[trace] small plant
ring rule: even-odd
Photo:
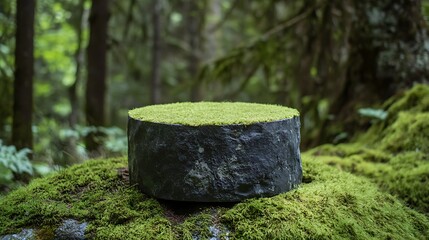
[[[13,180],[14,174],[23,174],[25,173],[33,176],[34,172],[33,167],[28,157],[31,152],[31,150],[27,148],[22,149],[18,151],[15,146],[9,146],[3,145],[2,139],[0,142],[0,185],[5,185],[10,184]]]
[[[383,121],[387,118],[388,114],[387,112],[381,109],[367,108],[362,108],[358,110],[358,113],[362,116],[368,117],[374,119]]]
[[[96,139],[98,141],[103,144],[104,149],[106,150],[108,155],[126,155],[128,146],[127,137],[125,131],[117,127],[105,127],[85,126],[77,125],[75,129],[60,129],[60,139],[64,141],[65,139],[69,138],[73,138],[80,142],[83,146],[83,140],[88,134],[97,132],[102,133],[102,136]],[[87,152],[84,152],[80,155],[86,156]]]

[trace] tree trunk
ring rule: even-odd
[[[84,59],[84,52],[82,49],[83,34],[84,22],[84,11],[85,13],[84,4],[85,0],[80,0],[78,8],[78,21],[75,22],[74,27],[76,32],[77,38],[77,46],[75,54],[75,61],[76,65],[75,74],[75,80],[73,84],[68,88],[69,98],[71,110],[69,117],[69,124],[71,128],[74,128],[78,121],[79,117],[79,104],[78,100],[77,89],[78,85],[81,80],[81,67],[83,63]]]
[[[16,29],[15,67],[14,96],[13,112],[12,143],[18,148],[16,149],[27,148],[33,149],[32,121],[33,99],[33,88],[34,58],[33,54],[34,48],[34,28],[35,6],[35,0],[17,0]]]
[[[345,126],[344,131],[351,132],[356,130],[357,123],[356,117],[357,106],[370,106],[376,102],[383,101],[397,92],[417,82],[427,82],[429,78],[429,51],[424,47],[428,45],[427,27],[421,14],[421,4],[419,0],[411,1],[404,0],[392,1],[385,0],[381,1],[355,0],[353,4],[354,14],[349,40],[350,47],[349,54],[349,60],[345,82],[335,89],[338,94],[330,112],[336,116],[335,124],[339,123]]]
[[[203,20],[199,18],[198,10],[199,11],[198,6],[199,2],[190,0],[186,1],[186,2],[186,11],[187,9],[186,18],[186,27],[188,39],[188,44],[190,50],[187,57],[188,65],[188,72],[192,82],[191,89],[191,96],[190,94],[191,101],[197,101],[200,99],[199,92],[199,84],[196,80],[197,75],[200,63],[200,55],[201,49],[200,42],[199,23]]]
[[[152,44],[153,42],[152,51],[152,62],[151,85],[151,103],[156,104],[160,103],[161,93],[160,69],[161,59],[161,40],[160,36],[161,28],[161,10],[162,6],[160,0],[153,0],[152,5],[152,23],[153,29]]]
[[[421,14],[421,4],[419,0],[411,1],[404,0],[394,1],[361,1],[355,0],[354,5],[356,19],[353,25],[349,42],[351,43],[349,68],[347,74],[347,83],[337,102],[337,112],[348,105],[343,104],[351,97],[355,97],[355,101],[365,100],[375,101],[384,100],[399,90],[410,86],[415,82],[421,82],[429,80],[429,54],[425,46],[428,42],[427,29]]]
[[[89,21],[90,33],[87,51],[88,62],[87,67],[88,76],[86,90],[86,119],[89,126],[99,127],[105,125],[105,103],[106,81],[106,66],[107,36],[107,27],[109,15],[108,8],[108,1],[104,0],[92,0],[92,4]],[[101,150],[102,143],[99,139],[103,136],[97,129],[88,134],[86,138],[86,146],[90,156],[93,157],[101,154],[102,148]]]

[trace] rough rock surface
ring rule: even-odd
[[[87,222],[80,223],[76,220],[72,219],[68,219],[63,221],[62,225],[59,226],[55,231],[55,240],[85,240],[85,230],[87,226]],[[2,236],[0,236],[0,240],[35,240],[39,238],[36,235],[37,229],[25,228],[19,233]]]
[[[213,202],[234,202],[253,197],[263,197],[272,196],[293,189],[301,182],[302,171],[299,147],[300,141],[299,131],[300,127],[299,116],[288,119],[271,122],[264,122],[247,125],[199,126],[192,126],[146,122],[130,118],[128,124],[129,164],[130,184],[136,184],[141,191],[149,195],[162,199],[184,201]]]
[[[33,229],[24,229],[19,233],[2,236],[0,236],[0,240],[35,240],[36,238],[35,234]]]
[[[73,219],[66,219],[60,227],[56,229],[55,234],[55,239],[60,240],[81,240],[85,239],[85,231],[87,224],[88,223],[80,223],[77,221]]]

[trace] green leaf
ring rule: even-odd
[[[40,163],[38,164],[34,164],[33,167],[36,173],[41,176],[44,176],[54,171],[56,171],[47,164]]]
[[[358,110],[358,113],[363,116],[375,119],[384,120],[387,118],[388,114],[387,112],[381,109],[366,108],[362,108]]]

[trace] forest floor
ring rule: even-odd
[[[19,232],[24,228],[34,228],[39,239],[52,239],[56,228],[66,219],[74,219],[88,223],[85,233],[88,239],[341,239],[426,239],[429,235],[429,144],[429,85],[417,85],[410,90],[387,101],[382,108],[388,113],[387,119],[373,123],[369,130],[355,138],[351,143],[319,146],[302,154],[303,182],[297,189],[269,198],[256,198],[233,204],[191,204],[160,201],[141,194],[128,184],[121,171],[127,164],[127,158],[89,160],[83,164],[73,166],[44,178],[34,180],[28,186],[17,189],[0,199],[0,235]]]

